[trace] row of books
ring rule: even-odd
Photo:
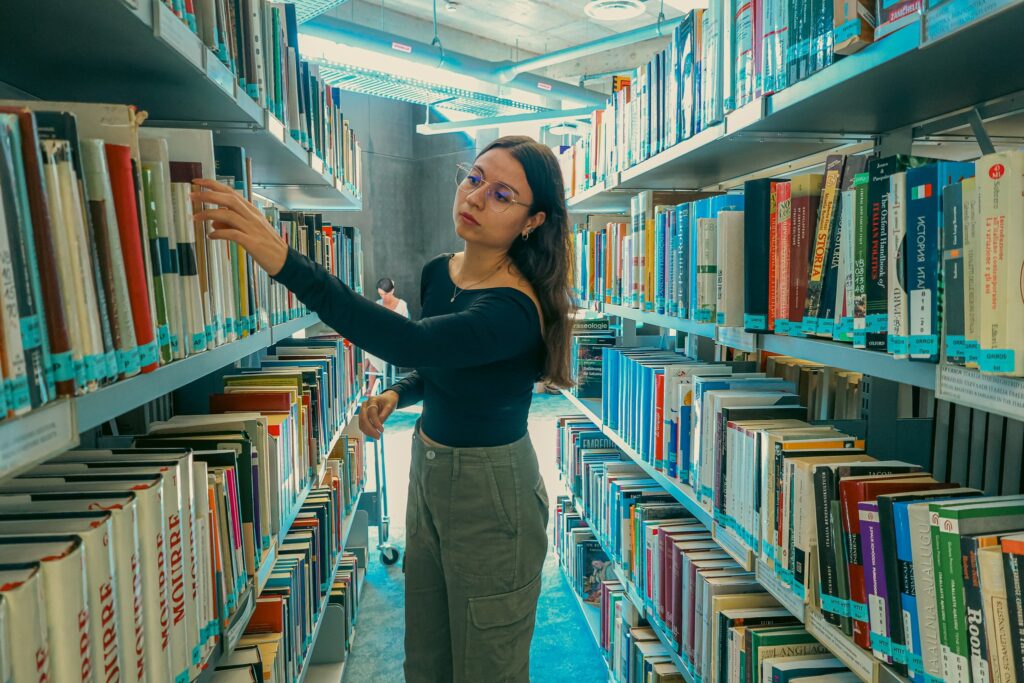
[[[612,662],[631,674],[629,680],[645,681],[644,668],[656,672],[662,666],[667,680],[683,680],[672,658],[664,656],[669,648],[692,676],[719,681],[792,680],[813,675],[830,675],[824,680],[858,680],[759,585],[753,573],[741,567],[716,544],[710,533],[634,463],[623,461],[613,449],[603,452],[583,445],[596,427],[580,417],[559,419],[560,447],[576,448],[586,461],[582,492],[607,494],[605,498],[582,502],[576,493],[558,498],[557,529],[598,547],[589,553],[600,558],[603,580],[593,579],[601,604],[601,643]],[[615,533],[629,540],[623,549],[619,537],[609,538],[609,521],[618,521]]]
[[[13,660],[14,680],[72,680],[189,680],[196,676],[256,584],[257,573],[272,556],[280,564],[298,541],[316,538],[315,557],[333,560],[340,548],[344,517],[351,512],[365,481],[365,462],[360,441],[335,437],[354,398],[349,381],[359,361],[341,340],[327,338],[284,341],[262,361],[263,367],[224,377],[224,392],[210,395],[210,415],[180,415],[150,425],[146,435],[108,438],[122,445],[95,451],[71,451],[16,478],[0,483],[0,493],[10,504],[11,525],[0,528],[0,538],[15,534],[94,534],[77,539],[4,553],[3,570],[15,571],[4,584],[3,601],[28,600],[4,615],[11,633],[32,632],[40,637],[31,648],[17,648],[21,659]],[[43,598],[32,602],[28,581],[38,575]],[[106,518],[89,517],[98,509]],[[27,544],[38,538],[9,541]],[[36,678],[26,677],[38,665]]]
[[[560,157],[566,189],[570,197],[604,181],[722,121],[725,115],[764,95],[778,92],[829,66],[838,57],[854,53],[873,41],[876,16],[884,33],[897,22],[923,11],[923,0],[878,1],[866,0],[834,3],[830,0],[726,0],[684,14],[667,47],[637,69],[635,78],[615,90],[605,107],[592,113],[589,129],[573,146],[564,148]]]
[[[714,517],[714,537],[745,570],[765,567],[801,603],[812,607],[880,660],[921,681],[932,675],[949,680],[1017,680],[1012,668],[1024,657],[1013,614],[1020,532],[1024,530],[1024,511],[1019,494],[980,498],[978,490],[938,481],[913,463],[876,459],[865,453],[863,440],[823,421],[811,425],[806,407],[794,383],[725,364],[707,365],[671,358],[656,350],[608,350],[622,356],[620,363],[652,366],[667,377],[690,369],[689,434],[682,420],[680,443],[689,442],[689,459],[677,460],[675,473],[668,461],[658,459],[660,441],[635,437],[634,430],[656,422],[650,396],[630,386],[605,385],[611,396],[631,396],[629,401],[604,401],[605,421],[633,443],[642,460],[693,487],[695,501]],[[584,504],[628,571],[644,563],[640,533],[626,525],[638,518],[635,510],[626,515],[620,501],[601,493],[602,479],[584,482],[588,467],[617,472],[618,453],[598,433],[583,431],[578,438],[587,448],[574,460],[570,441],[560,445],[564,465]],[[671,506],[673,499],[657,486],[650,490]],[[647,588],[643,575],[633,577],[642,591]]]
[[[955,363],[997,375],[1024,376],[1024,340],[1012,323],[1023,314],[1015,274],[1024,262],[1024,243],[1018,236],[1024,210],[1024,151],[987,154],[973,163],[939,161],[902,156],[876,158],[829,156],[823,173],[800,174],[788,180],[762,179],[745,182],[743,195],[720,195],[674,206],[658,204],[658,193],[642,193],[636,200],[631,222],[581,226],[577,233],[579,296],[758,333],[826,338],[916,361]]]
[[[18,416],[59,396],[81,394],[252,334],[267,325],[304,314],[304,308],[263,272],[239,246],[207,237],[206,225],[191,218],[203,205],[191,198],[194,178],[221,178],[251,196],[251,174],[245,151],[235,147],[214,147],[211,131],[140,127],[141,116],[131,106],[39,101],[4,101],[0,103],[0,260],[6,265],[0,272],[0,376],[4,384],[0,417]],[[362,271],[358,264],[358,234],[353,228],[335,230],[318,219],[299,232],[283,219],[279,227],[292,243],[355,284]]]
[[[361,187],[361,147],[341,109],[341,90],[326,83],[319,75],[318,67],[301,58],[299,50],[298,25],[294,3],[263,0],[163,0],[166,5],[189,27],[234,75],[240,88],[283,123],[292,138],[324,161],[326,170],[358,192]]]

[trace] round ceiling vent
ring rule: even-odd
[[[593,19],[603,21],[618,21],[631,19],[641,15],[645,12],[644,2],[640,0],[590,0],[584,8],[585,13]]]

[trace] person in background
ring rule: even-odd
[[[396,366],[415,368],[407,377],[361,404],[358,427],[371,438],[381,438],[385,422],[395,409],[423,401],[423,409],[414,434],[406,525],[405,677],[408,682],[529,682],[529,656],[547,547],[548,497],[528,431],[528,419],[534,384],[540,378],[557,387],[571,386],[572,240],[559,164],[551,149],[526,136],[508,136],[493,141],[470,163],[458,164],[452,214],[455,233],[466,245],[460,253],[438,255],[424,266],[421,276],[422,319],[413,321],[361,297],[318,264],[290,249],[261,213],[229,187],[208,179],[194,182],[209,191],[194,196],[219,207],[198,212],[195,219],[214,221],[209,237],[237,242],[270,275],[350,342]]]
[[[407,318],[410,317],[407,302],[396,295],[395,284],[393,280],[383,276],[377,282],[377,291],[380,298],[376,300],[378,304]],[[364,352],[365,360],[368,368],[379,374],[384,372],[387,363],[369,352]]]

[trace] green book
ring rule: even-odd
[[[802,627],[781,626],[766,628],[749,628],[750,645],[747,649],[751,674],[749,678],[752,683],[759,683],[761,679],[762,662],[766,659],[790,657],[811,654],[828,654],[827,648],[821,644]]]
[[[970,680],[970,647],[966,619],[966,604],[961,563],[961,536],[1017,530],[1024,526],[1024,496],[1010,496],[976,501],[930,504],[932,541],[934,550],[933,563],[936,579],[936,588],[945,679],[950,680]]]
[[[855,175],[854,184],[855,205],[854,212],[854,229],[855,249],[853,285],[854,283],[853,340],[855,348],[866,348],[867,342],[867,273],[869,233],[868,226],[868,191],[870,176],[869,172]]]

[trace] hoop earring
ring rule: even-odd
[[[530,232],[525,232],[527,233],[522,234],[521,238],[523,241],[527,241],[530,235]]]

